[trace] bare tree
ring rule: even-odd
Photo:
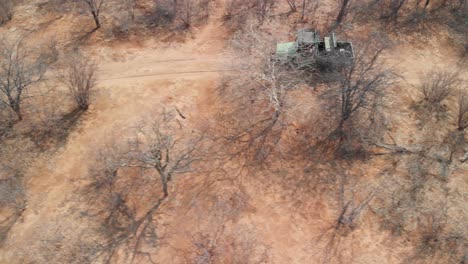
[[[223,129],[224,137],[229,143],[237,147],[229,155],[234,156],[238,155],[243,157],[247,165],[260,165],[277,149],[283,131],[287,125],[288,109],[287,103],[288,93],[295,88],[297,84],[303,82],[299,71],[290,71],[287,65],[271,56],[274,40],[251,27],[250,29],[239,34],[234,37],[233,44],[243,59],[241,63],[248,63],[251,69],[254,64],[253,70],[234,76],[226,76],[226,80],[219,89],[219,98],[223,105],[229,106],[221,117],[220,124],[229,126]]]
[[[78,108],[84,111],[88,109],[90,102],[90,97],[92,93],[96,86],[96,71],[97,67],[95,63],[89,59],[85,58],[80,55],[71,58],[66,64],[66,69],[61,72],[59,77],[62,82],[67,86],[69,94],[76,104]]]
[[[360,50],[349,64],[342,69],[337,84],[331,84],[333,88],[325,94],[332,93],[330,98],[332,101],[327,104],[336,110],[337,122],[335,133],[342,135],[346,123],[361,111],[365,111],[369,109],[373,109],[378,102],[382,97],[391,80],[392,73],[390,69],[383,69],[380,65],[380,57],[385,47],[375,43],[372,39],[368,39],[366,44]]]
[[[459,92],[458,96],[457,109],[458,107],[457,116],[457,122],[458,130],[462,131],[468,128],[468,92],[464,89]]]
[[[299,12],[301,15],[301,20],[304,20],[305,16],[309,13],[316,9],[320,1],[316,0],[286,0],[287,3],[292,13]]]
[[[275,9],[277,2],[277,0],[256,0],[252,2],[252,7],[260,24],[263,24],[271,12]]]
[[[12,19],[13,14],[14,2],[13,0],[0,0],[0,25]]]
[[[386,7],[382,9],[382,11],[381,18],[388,21],[393,21],[391,22],[397,23],[399,17],[402,9],[405,5],[407,2],[407,0],[391,0],[383,2],[386,4]],[[389,2],[387,3],[384,2]]]
[[[155,247],[161,237],[156,235],[157,222],[156,215],[161,206],[171,196],[170,185],[176,175],[192,171],[194,163],[200,159],[199,153],[203,137],[196,132],[189,134],[184,133],[180,127],[181,123],[176,121],[176,116],[172,113],[163,113],[161,117],[150,126],[143,126],[136,131],[135,138],[121,144],[117,142],[106,151],[104,155],[98,154],[100,162],[91,172],[94,181],[86,190],[86,194],[93,205],[88,211],[88,215],[99,215],[99,219],[103,219],[102,226],[104,230],[104,240],[99,249],[98,256],[107,262],[112,260],[117,250],[122,246],[130,264],[138,255],[143,254],[140,250],[143,245]],[[142,200],[147,201],[143,205]]]
[[[287,3],[290,9],[290,10],[292,13],[297,12],[297,1],[295,0],[286,0]]]
[[[349,11],[349,4],[350,4],[352,0],[340,0],[339,5],[339,11],[332,29],[336,29],[343,21]]]
[[[94,20],[96,27],[95,29],[99,29],[101,27],[101,23],[100,16],[102,8],[106,1],[107,0],[81,0],[86,6],[88,10],[92,16]]]
[[[432,70],[423,75],[421,79],[421,91],[424,97],[424,101],[431,105],[438,105],[450,95],[460,84],[461,80],[458,72]]]
[[[209,0],[182,0],[178,2],[173,2],[176,6],[177,10],[177,14],[179,18],[182,22],[184,28],[190,28],[194,22],[203,20],[208,18],[209,14]]]
[[[31,50],[30,50],[25,46],[22,37],[13,41],[9,41],[4,39],[0,41],[0,100],[12,110],[13,110],[16,115],[18,120],[21,121],[23,117],[21,106],[23,101],[29,97],[28,90],[32,85],[41,81],[45,74],[48,66],[46,61],[40,56],[34,57]]]

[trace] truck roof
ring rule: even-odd
[[[276,53],[279,54],[288,54],[293,53],[297,51],[297,43],[295,42],[289,42],[285,43],[278,43],[276,49]]]
[[[316,31],[312,29],[300,29],[298,33],[297,42],[299,43],[312,44],[316,42]]]

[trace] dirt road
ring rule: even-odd
[[[139,60],[131,61],[127,63],[119,63],[102,65],[99,71],[100,76],[99,81],[108,81],[149,77],[161,76],[161,78],[177,78],[176,75],[189,75],[193,74],[198,75],[206,73],[218,73],[243,70],[232,65],[231,60],[236,58],[191,58],[189,59],[155,60],[156,61],[147,60],[143,61]],[[120,68],[120,71],[114,71],[113,68]]]

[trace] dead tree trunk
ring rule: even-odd
[[[99,29],[101,27],[100,14],[101,9],[105,1],[106,0],[82,0],[87,4],[88,8],[88,9],[92,16],[94,20],[96,26],[95,30]]]
[[[335,21],[335,23],[332,29],[336,29],[343,21],[343,20],[348,12],[349,5],[351,1],[352,0],[342,0],[341,3],[340,10]]]

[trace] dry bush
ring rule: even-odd
[[[468,34],[465,33],[468,31],[468,5],[465,1],[465,8],[457,8],[451,11],[448,21],[445,21],[454,34],[452,36],[460,50],[460,54],[464,59],[468,58]]]
[[[458,72],[431,70],[433,71],[428,72],[421,77],[421,86],[420,88],[423,96],[423,100],[430,105],[439,105],[452,94],[455,89],[461,84],[461,80]]]
[[[26,198],[23,180],[23,176],[19,173],[9,175],[1,175],[0,182],[0,208],[2,212],[6,217],[0,221],[0,242],[5,239],[10,229],[15,223],[24,211],[26,207]]]
[[[49,12],[64,13],[72,11],[74,8],[74,3],[68,0],[49,0],[45,2],[41,2],[37,4],[39,10],[45,12]]]
[[[2,138],[2,137],[12,131],[12,130],[14,123],[15,118],[14,115],[8,106],[2,102],[0,102],[0,142]]]
[[[31,160],[35,154],[35,150],[32,143],[29,140],[18,137],[7,141],[0,141],[0,156],[2,157],[0,160],[0,209],[5,216],[0,223],[0,242],[4,239],[11,228],[19,218],[25,209],[27,203],[26,196],[26,192],[24,184],[24,174],[31,164]]]
[[[57,91],[54,87],[45,89],[39,94],[35,95],[34,105],[29,105],[29,111],[33,117],[25,125],[25,132],[22,133],[29,138],[36,146],[39,150],[46,151],[62,146],[66,141],[71,131],[78,123],[83,112],[82,110],[78,109],[67,112],[70,108],[74,109],[72,103],[65,102],[63,92]]]
[[[314,253],[319,263],[341,263],[345,261],[349,261],[349,256],[346,256],[347,250],[353,250],[353,246],[356,242],[353,233],[372,218],[372,214],[368,213],[372,208],[374,201],[378,199],[383,190],[384,184],[394,169],[389,166],[382,167],[376,175],[372,175],[372,180],[366,179],[370,173],[364,168],[360,168],[359,164],[353,163],[345,163],[337,161],[329,161],[324,164],[327,168],[323,177],[334,178],[330,183],[321,182],[316,192],[310,194],[311,199],[318,199],[327,201],[333,213],[327,220],[328,224],[322,227],[317,237],[311,241]],[[296,194],[303,195],[303,192]],[[318,173],[314,171],[313,174]]]
[[[440,70],[433,70],[424,74],[421,78],[421,82],[420,89],[422,97],[421,101],[415,103],[412,107],[418,115],[421,126],[424,126],[434,121],[437,122],[442,122],[450,119],[450,115],[449,110],[445,104],[445,102],[452,96],[462,83],[459,72]]]
[[[396,236],[412,237],[416,247],[404,263],[456,263],[463,259],[463,247],[465,243],[463,235],[463,221],[459,221],[450,214],[454,212],[452,205],[457,194],[447,185],[451,170],[451,155],[447,154],[447,159],[430,154],[429,149],[434,146],[426,146],[421,150],[406,153],[405,158],[393,157],[398,163],[395,172],[402,172],[394,177],[389,179],[382,192],[372,206],[373,211],[381,217],[382,228],[390,230]]]
[[[461,232],[453,231],[447,231],[448,227],[446,219],[429,215],[421,224],[420,229],[422,229],[421,234],[417,236],[417,246],[413,254],[407,257],[406,261],[413,263],[426,263],[430,262],[441,263],[464,263],[465,257],[465,253],[466,239]]]
[[[167,26],[171,25],[175,23],[185,29],[186,29],[196,24],[203,23],[208,19],[210,11],[210,0],[183,0],[179,1],[169,0],[155,0],[155,8],[153,13],[150,18],[151,22],[158,26]]]
[[[226,25],[230,28],[236,30],[240,29],[245,26],[244,22],[245,23],[249,16],[249,14],[247,11],[249,8],[249,3],[248,1],[240,0],[230,0],[226,2],[225,7],[225,13],[223,18],[225,22]]]
[[[428,32],[431,28],[433,22],[437,21],[437,17],[429,12],[425,9],[415,8],[408,13],[404,18],[401,23],[400,27],[407,32],[415,32],[424,33]]]
[[[119,39],[127,39],[132,31],[135,29],[135,25],[132,18],[130,14],[122,12],[121,12],[116,16],[114,17],[114,21],[111,30],[106,32],[106,34],[116,38]]]
[[[466,34],[460,32],[466,32],[467,25],[467,18],[466,20],[468,9],[465,0],[454,0],[432,1],[428,1],[418,1],[418,4],[406,9],[400,22],[399,28],[409,32],[428,33],[432,29],[434,25],[447,25],[451,31],[463,39]]]
[[[263,24],[276,7],[277,3],[277,0],[255,0],[250,2],[252,2],[252,8],[256,16],[259,23],[259,24]]]
[[[178,17],[181,20],[183,28],[189,28],[195,23],[199,23],[207,20],[209,16],[210,6],[210,0],[183,0],[178,3],[179,5],[177,9]]]
[[[105,20],[108,26],[104,28],[104,34],[110,38],[123,39],[127,39],[132,34],[136,34],[145,28],[144,17],[146,16],[141,14],[145,11],[142,6],[138,5],[135,0],[117,0],[110,5],[106,5],[105,12]]]
[[[175,19],[177,10],[175,2],[170,0],[155,0],[155,7],[152,15],[150,19],[152,23],[154,23],[158,26],[164,26],[172,23]]]
[[[198,233],[191,235],[190,240],[193,246],[193,250],[185,259],[190,263],[202,264],[209,263],[247,263],[258,264],[267,263],[270,259],[269,247],[264,244],[259,238],[254,228],[242,227],[236,227],[235,232],[228,232],[224,229],[214,227],[210,232],[202,233]],[[224,223],[214,223],[215,226],[219,226]]]
[[[0,25],[1,25],[12,19],[14,6],[15,3],[14,0],[0,0]]]
[[[457,126],[459,131],[465,130],[468,126],[468,93],[465,88],[460,90],[458,95],[457,106],[458,109],[457,114]]]
[[[96,74],[97,66],[91,59],[84,57],[79,54],[74,55],[76,56],[70,56],[68,60],[65,65],[65,69],[59,72],[59,77],[60,81],[66,85],[70,96],[80,110],[86,111],[91,103],[91,97],[97,84],[97,79]]]
[[[362,23],[368,23],[375,27],[384,26],[379,31],[396,32],[404,32],[408,34],[430,34],[433,30],[437,30],[440,25],[448,26],[448,30],[452,32],[451,37],[463,47],[466,42],[466,38],[467,20],[468,9],[465,0],[443,0],[429,1],[429,4],[425,1],[395,0],[364,0],[354,2],[350,11],[353,13],[353,20]]]
[[[270,257],[269,248],[262,240],[261,235],[256,231],[254,226],[247,226],[238,224],[244,213],[251,208],[249,198],[242,186],[235,184],[227,187],[224,183],[218,184],[200,186],[203,195],[197,196],[197,200],[192,196],[186,198],[190,200],[191,207],[186,213],[194,218],[195,228],[187,228],[190,230],[184,237],[189,241],[191,245],[186,254],[183,254],[185,262],[190,263],[268,263]]]
[[[380,18],[387,22],[391,22],[397,25],[398,21],[402,14],[402,11],[408,2],[407,0],[388,0],[386,1],[380,1],[383,6],[383,9],[381,5],[381,11]]]
[[[242,0],[228,0],[225,6],[225,13],[224,18],[225,22],[231,29],[236,30],[243,29],[247,25],[251,25],[250,20],[255,20],[257,25],[262,25],[269,18],[276,8],[278,4],[279,0],[256,0],[252,1]]]

